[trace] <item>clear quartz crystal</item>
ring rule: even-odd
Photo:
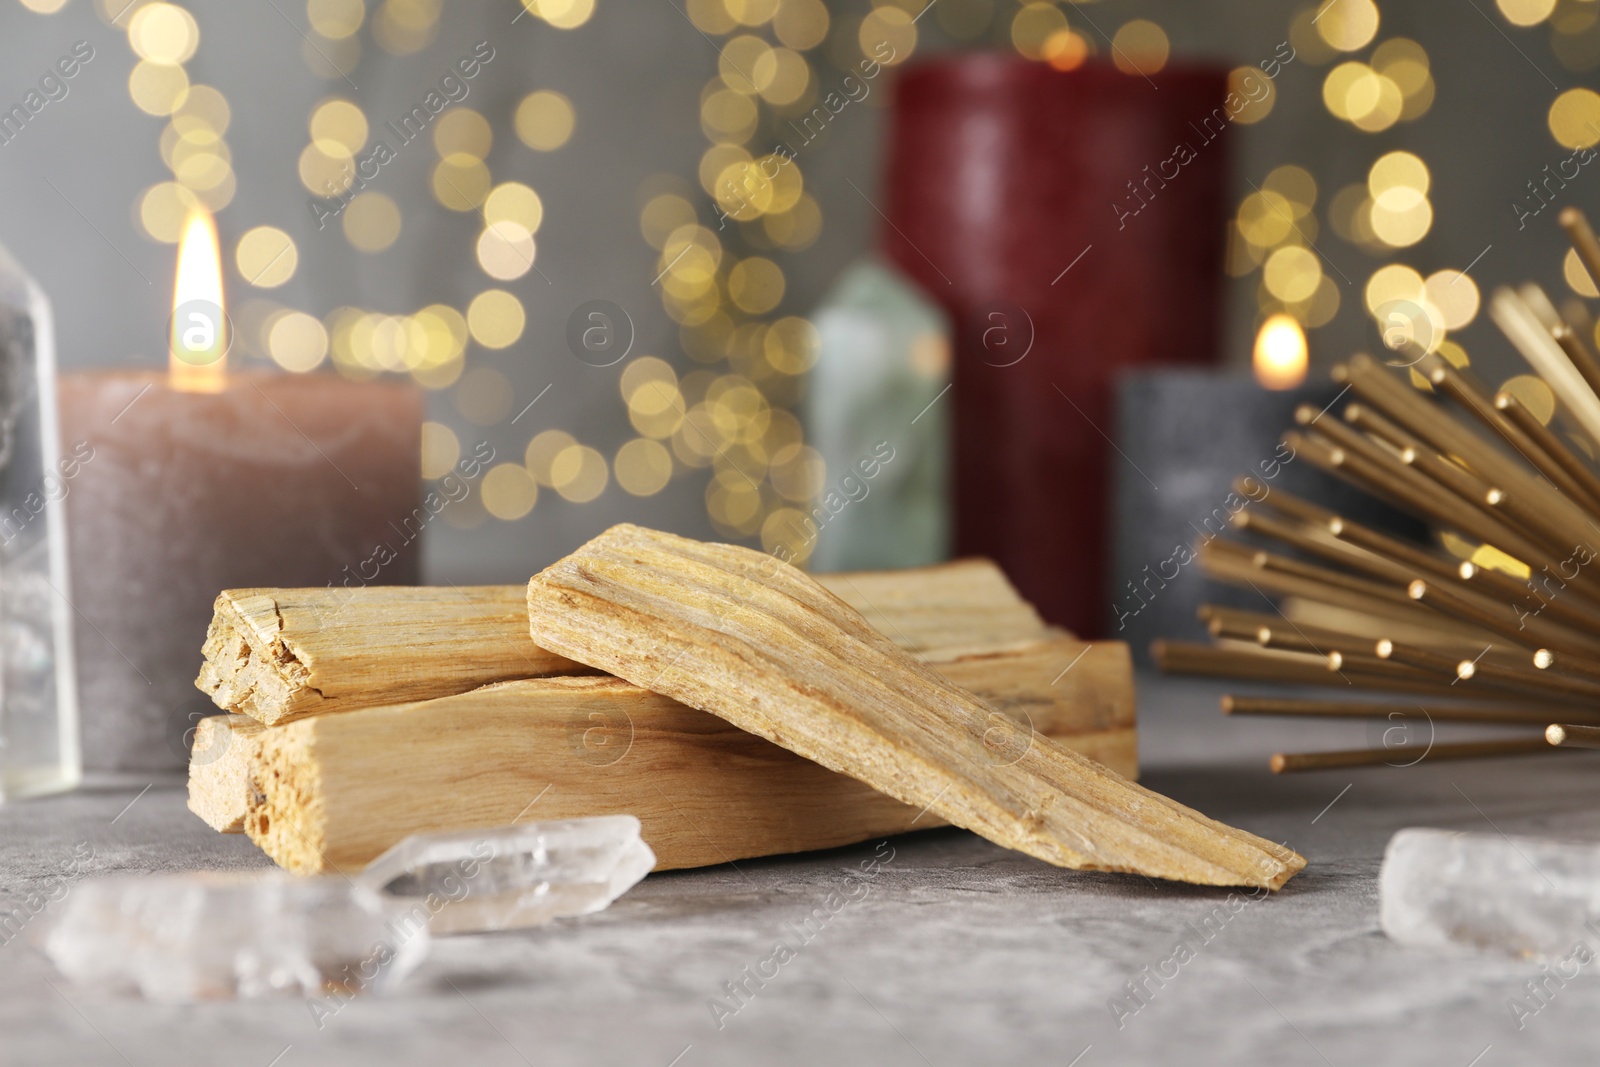
[[[1524,956],[1566,956],[1582,941],[1593,951],[1600,946],[1600,846],[1488,833],[1463,833],[1410,827],[1395,834],[1388,845],[1380,875],[1381,925],[1387,936],[1401,943],[1426,947],[1462,946]]]
[[[59,458],[53,320],[48,301],[35,282],[0,248],[0,801],[73,788],[81,776],[62,501],[70,491],[71,461],[64,467]]]
[[[150,999],[170,1002],[282,996],[344,996],[383,988],[408,974],[426,955],[430,930],[392,903],[340,876],[302,877],[275,872],[193,872],[157,875],[122,875],[86,881],[72,888],[45,940],[46,951],[63,974],[77,983],[109,992],[139,993]]]
[[[362,885],[430,915],[434,934],[465,933],[531,927],[559,917],[582,915],[601,910],[643,878],[655,865],[655,854],[641,838],[639,820],[628,814],[418,835],[404,839],[371,863],[356,879]]]

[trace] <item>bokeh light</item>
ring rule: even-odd
[[[526,227],[514,221],[500,221],[489,224],[480,235],[476,248],[476,256],[481,269],[489,276],[501,281],[510,281],[521,277],[533,268],[536,250],[533,237]]]
[[[491,468],[484,476],[480,485],[480,491],[485,509],[496,518],[506,521],[513,521],[523,518],[536,507],[538,487],[524,466],[514,463],[502,463]]]
[[[616,481],[625,492],[637,497],[648,497],[663,490],[671,479],[673,464],[671,453],[656,440],[641,436],[628,441],[619,449],[613,464]]]
[[[177,110],[184,102],[190,87],[189,78],[183,67],[143,60],[136,64],[129,76],[128,88],[131,99],[140,110],[155,116],[166,116]]]
[[[1147,75],[1160,71],[1166,64],[1170,51],[1170,44],[1166,34],[1159,25],[1148,20],[1137,19],[1124,24],[1112,38],[1111,55],[1116,66],[1125,73]],[[1350,3],[1356,0],[1343,0]]]
[[[433,143],[439,156],[444,160],[458,154],[481,160],[487,159],[493,140],[493,130],[488,120],[479,112],[470,108],[456,107],[446,111],[435,122],[433,129]]]
[[[1342,52],[1353,52],[1365,47],[1376,35],[1380,22],[1380,13],[1373,0],[1330,0],[1320,7],[1314,16],[1316,31],[1330,47]]]
[[[491,289],[481,293],[472,300],[467,312],[467,325],[474,340],[486,348],[499,349],[508,347],[521,337],[525,324],[525,313],[521,302],[512,294],[503,290]]]
[[[268,349],[273,361],[286,370],[298,373],[310,371],[320,365],[328,355],[329,337],[323,324],[315,317],[300,311],[290,311],[276,317],[268,331]]]
[[[399,237],[402,225],[401,211],[394,200],[385,194],[369,191],[359,194],[351,200],[341,216],[343,232],[352,246],[365,253],[380,253],[391,247]]]
[[[1496,5],[1504,17],[1515,26],[1525,27],[1536,25],[1549,17],[1557,6],[1556,0],[1496,0]]]
[[[504,420],[510,413],[514,398],[514,390],[510,381],[502,371],[490,366],[480,366],[466,373],[455,387],[454,398],[457,410],[470,421],[482,426],[492,426]]]
[[[565,145],[572,135],[575,125],[575,113],[570,101],[560,92],[541,90],[530,94],[523,99],[516,110],[514,124],[519,137],[525,145],[539,151],[553,151]]]
[[[1428,303],[1439,311],[1444,325],[1450,330],[1459,330],[1470,324],[1479,310],[1480,298],[1479,290],[1470,276],[1458,270],[1442,269],[1428,276],[1424,283],[1424,294]]]
[[[532,188],[519,182],[506,182],[494,187],[484,202],[483,211],[485,222],[491,225],[502,222],[514,223],[531,234],[537,233],[543,218],[542,200]]]
[[[158,2],[146,4],[135,11],[128,23],[128,37],[130,45],[139,56],[152,62],[164,64],[180,64],[188,61],[195,53],[200,39],[198,26],[193,16],[185,9],[171,3]]]
[[[574,443],[564,448],[553,457],[549,470],[549,478],[558,494],[572,503],[586,503],[595,499],[604,491],[609,479],[606,461],[601,453],[590,447]]]
[[[315,31],[324,37],[333,40],[348,38],[357,32],[363,23],[366,14],[364,0],[307,0],[306,8],[308,20]]]
[[[359,106],[346,99],[332,98],[316,106],[312,112],[308,125],[311,139],[325,154],[352,156],[364,147],[369,135],[368,120]]]
[[[298,251],[292,238],[282,230],[271,226],[258,226],[248,231],[239,239],[235,253],[235,262],[240,275],[250,284],[259,288],[275,288],[288,282],[294,275],[298,265]]]
[[[1563,260],[1563,275],[1568,286],[1578,295],[1589,298],[1600,297],[1600,289],[1597,289],[1596,282],[1574,249],[1568,249]]]
[[[459,460],[461,449],[458,437],[450,427],[439,422],[425,421],[421,428],[421,473],[423,478],[431,480],[441,478],[452,471]]]
[[[1574,88],[1561,93],[1551,105],[1548,115],[1548,126],[1554,139],[1565,147],[1573,149],[1589,148],[1600,141],[1600,94],[1589,88]]]
[[[572,435],[562,430],[546,430],[534,436],[525,449],[524,462],[525,467],[538,484],[547,488],[553,488],[552,466],[557,456],[577,442]]]

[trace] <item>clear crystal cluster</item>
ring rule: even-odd
[[[603,909],[644,877],[655,864],[655,855],[640,836],[640,821],[629,814],[410,836],[377,858],[358,877],[358,882],[392,899],[428,909],[435,935],[513,929],[537,925],[559,917],[588,914]]]
[[[656,863],[635,816],[611,816],[414,836],[396,844],[352,880],[337,876],[297,877],[280,871],[239,873],[205,872],[153,875],[122,875],[81,882],[70,891],[44,944],[62,974],[80,984],[170,1002],[279,996],[342,996],[379,990],[400,980],[426,957],[430,936],[515,929],[601,910],[643,878]]]
[[[1463,833],[1410,827],[1395,834],[1388,845],[1380,876],[1381,926],[1387,935],[1398,942],[1425,947],[1463,946],[1525,956],[1566,956],[1582,941],[1592,952],[1600,949],[1600,846],[1488,833]]]
[[[136,992],[150,999],[174,1002],[280,996],[317,996],[333,992],[363,992],[395,982],[418,965],[427,953],[428,927],[396,922],[396,908],[371,891],[337,876],[303,877],[276,872],[196,872],[156,875],[122,875],[86,881],[72,888],[46,941],[46,950],[58,968],[75,982],[113,992]]]

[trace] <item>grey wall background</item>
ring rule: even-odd
[[[717,52],[670,0],[602,0],[589,23],[569,32],[518,15],[516,0],[453,0],[435,42],[421,53],[396,58],[368,45],[348,84],[313,74],[302,58],[305,7],[290,0],[192,0],[203,41],[188,69],[193,80],[221,87],[235,110],[230,135],[239,193],[218,219],[226,246],[255,224],[279,225],[299,243],[301,268],[273,298],[320,316],[341,303],[405,313],[437,300],[459,307],[488,284],[471,256],[478,220],[439,208],[426,191],[432,147],[405,148],[376,184],[402,206],[406,225],[396,246],[379,256],[356,253],[332,227],[318,234],[295,169],[312,104],[335,91],[355,97],[376,120],[407,110],[479,39],[497,51],[466,102],[496,123],[496,144],[488,161],[496,180],[526,180],[545,200],[536,272],[508,285],[528,307],[529,329],[508,351],[470,351],[467,366],[495,365],[511,379],[516,411],[548,385],[551,391],[516,425],[480,430],[458,416],[447,394],[431,395],[432,417],[455,426],[465,446],[484,435],[504,458],[518,458],[533,431],[561,427],[609,455],[631,434],[615,383],[620,368],[594,369],[569,355],[562,334],[575,306],[601,296],[627,307],[639,331],[635,349],[689,369],[653,288],[655,253],[639,235],[637,193],[653,175],[677,175],[704,205],[693,175],[706,143],[697,119],[700,88],[716,73]],[[1408,35],[1429,50],[1439,94],[1429,115],[1374,136],[1332,120],[1320,101],[1325,67],[1296,61],[1281,75],[1275,113],[1236,138],[1238,197],[1277,163],[1297,162],[1317,176],[1325,200],[1389,148],[1409,147],[1433,168],[1434,229],[1421,244],[1395,256],[1425,272],[1472,263],[1481,289],[1530,277],[1560,289],[1563,245],[1551,211],[1520,234],[1510,205],[1544,166],[1566,157],[1544,126],[1556,88],[1595,82],[1556,63],[1545,27],[1515,30],[1489,4],[1383,0],[1381,37]],[[55,301],[62,367],[161,365],[174,251],[141,235],[132,213],[139,192],[168,175],[156,148],[163,122],[134,108],[125,85],[135,60],[124,37],[82,0],[46,16],[0,1],[0,103],[17,101],[73,42],[87,39],[98,53],[70,89],[0,152],[0,240],[37,276]],[[613,486],[592,504],[573,505],[545,492],[527,520],[462,530],[436,524],[427,551],[428,576],[434,581],[516,581],[613,522],[631,520],[710,537],[701,472],[687,473],[654,498],[634,499]],[[806,159],[805,179],[825,212],[822,237],[803,253],[779,255],[790,283],[782,310],[803,314],[872,239],[877,217],[846,182],[874,189],[886,91],[880,86],[863,107],[852,108]],[[1108,1],[1065,8],[1075,27],[1113,29],[1132,17],[1153,17],[1169,32],[1176,56],[1242,64],[1266,58],[1285,37],[1293,8],[1259,0]],[[1317,245],[1346,283],[1339,318],[1312,334],[1313,359],[1323,366],[1376,338],[1361,309],[1361,285],[1380,262],[1323,229]],[[577,133],[562,151],[538,155],[518,144],[509,116],[524,93],[557,88],[576,105]],[[1459,338],[1492,381],[1515,372],[1515,363],[1483,316]],[[1243,366],[1252,338],[1254,277],[1233,285],[1228,358]],[[1600,181],[1588,170],[1565,194],[1580,204],[1600,208]],[[928,18],[919,54],[950,45]],[[247,286],[232,278],[230,299],[247,296]],[[866,11],[864,4],[837,3],[839,13]]]

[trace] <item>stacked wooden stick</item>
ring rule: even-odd
[[[1385,363],[1360,354],[1334,370],[1334,381],[1346,385],[1342,412],[1302,407],[1284,440],[1309,462],[1427,521],[1470,558],[1404,540],[1245,477],[1234,488],[1251,502],[1234,516],[1234,525],[1289,550],[1261,549],[1219,539],[1198,546],[1198,559],[1209,576],[1281,598],[1259,613],[1207,604],[1200,611],[1216,643],[1155,642],[1152,655],[1163,670],[1261,681],[1382,691],[1404,699],[1324,699],[1224,696],[1226,714],[1362,718],[1420,725],[1446,721],[1548,727],[1529,736],[1429,745],[1400,752],[1386,748],[1276,755],[1274,771],[1443,759],[1555,752],[1553,746],[1600,747],[1600,403],[1600,362],[1573,323],[1566,321],[1536,285],[1492,294],[1490,316],[1549,389],[1488,388],[1471,370],[1415,348]],[[1560,220],[1590,276],[1600,279],[1600,241],[1581,212],[1568,208]],[[1419,374],[1433,395],[1405,380]]]
[[[411,833],[622,812],[638,815],[663,870],[822,848],[946,824],[936,809],[910,805],[675,700],[547,651],[531,641],[525,586],[450,588],[239,589],[219,595],[197,684],[227,713],[200,722],[191,756],[189,807],[218,831],[246,833],[282,866],[303,873],[356,870]],[[996,710],[983,741],[996,766],[1020,760],[1037,735],[1054,739],[1130,778],[1138,774],[1131,660],[1120,642],[1085,643],[1047,626],[992,562],[971,560],[922,569],[822,576],[820,582],[901,648]]]

